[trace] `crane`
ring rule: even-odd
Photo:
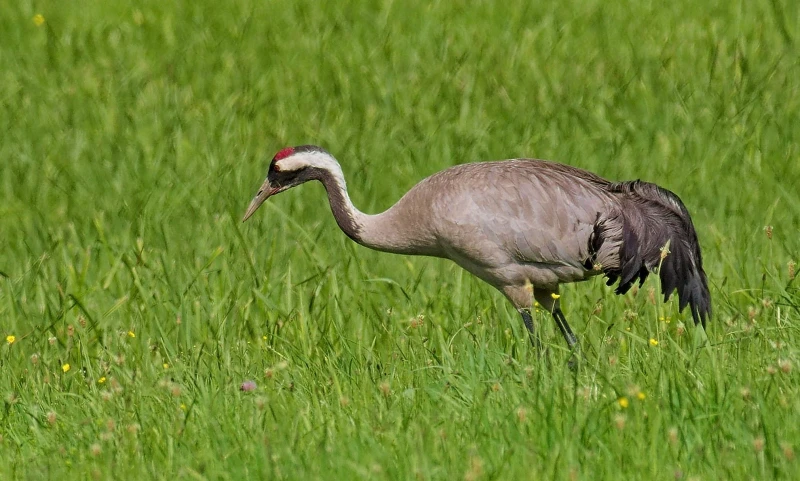
[[[680,312],[688,305],[695,322],[704,325],[711,314],[711,301],[697,236],[687,209],[677,195],[652,183],[640,181],[611,182],[591,172],[563,164],[535,159],[516,159],[455,165],[421,181],[384,213],[370,215],[359,211],[350,200],[341,166],[331,154],[319,146],[306,145],[281,149],[271,160],[267,176],[244,215],[244,223],[269,197],[314,179],[324,185],[335,221],[344,233],[354,241],[369,248],[390,253],[430,256],[449,259],[503,293],[521,316],[533,343],[537,344],[531,311],[536,302],[550,313],[571,350],[578,350],[578,340],[560,308],[560,284],[582,281],[597,275],[605,275],[609,286],[617,283],[616,294],[624,294],[638,281],[640,286],[651,272],[659,272],[665,303],[677,289]]]

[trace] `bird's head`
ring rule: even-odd
[[[338,165],[331,155],[320,147],[309,145],[294,147],[287,147],[277,152],[270,163],[266,179],[251,202],[243,218],[244,223],[269,197],[311,180],[319,179],[321,170],[329,170]]]

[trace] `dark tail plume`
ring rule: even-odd
[[[654,184],[638,181],[613,183],[608,186],[610,191],[621,195],[622,208],[615,220],[621,220],[621,244],[619,248],[619,266],[605,271],[611,285],[619,278],[619,284],[616,290],[618,294],[626,293],[637,279],[641,284],[651,271],[658,269],[665,301],[677,289],[680,311],[689,305],[695,322],[705,324],[711,313],[711,301],[705,273],[703,269],[701,252],[696,232],[687,209],[675,194]],[[597,243],[597,237],[606,227],[598,220],[593,241]]]

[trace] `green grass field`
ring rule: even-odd
[[[213,2],[9,2],[0,9],[0,410],[0,479],[417,479],[423,480],[600,479],[800,479],[800,291],[793,273],[800,258],[800,5],[789,0],[641,2],[566,1],[562,2],[241,2]],[[525,156],[562,161],[616,180],[643,178],[680,194],[698,227],[715,310],[707,331],[694,327],[689,312],[658,300],[658,278],[652,276],[638,292],[619,297],[599,279],[563,289],[564,311],[583,343],[589,361],[577,375],[564,366],[569,355],[548,314],[537,314],[550,364],[535,355],[517,313],[500,294],[448,261],[388,255],[357,246],[337,229],[320,184],[303,186],[270,200],[246,225],[239,222],[278,148],[308,143],[323,145],[341,161],[355,204],[368,213],[384,210],[423,177],[457,163]],[[244,380],[256,381],[257,390],[240,392]]]

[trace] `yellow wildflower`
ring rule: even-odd
[[[62,370],[65,374],[66,373],[70,370],[71,367],[70,364],[66,363],[62,365]]]
[[[168,369],[169,368],[169,364],[167,363],[163,363],[163,367],[164,369]]]
[[[551,298],[555,300],[555,299],[559,299],[561,297],[560,295],[555,293],[551,293]]]
[[[265,335],[263,335],[262,338],[263,341],[266,341],[267,340],[267,336]]]
[[[134,332],[129,330],[127,334],[129,337],[133,338],[137,337],[136,336]]]
[[[185,404],[183,403],[180,404],[180,409],[184,411],[186,411],[186,409],[187,409]]]
[[[14,343],[16,341],[16,337],[13,335],[9,335],[6,337],[6,341],[9,345]]]
[[[654,347],[659,345],[657,344],[659,344],[657,340],[653,338],[652,337],[649,341],[650,346]]]
[[[623,396],[624,397],[620,397],[617,402],[622,409],[626,408],[629,406],[629,402],[628,398]]]
[[[97,384],[102,384],[106,382],[106,377],[104,376],[102,377],[100,377],[97,382],[99,383]]]
[[[40,27],[43,23],[44,25],[45,20],[44,16],[40,14],[36,14],[32,19],[33,23],[38,27]]]
[[[646,395],[644,392],[640,391],[637,394],[637,398],[642,401],[646,399]]]

